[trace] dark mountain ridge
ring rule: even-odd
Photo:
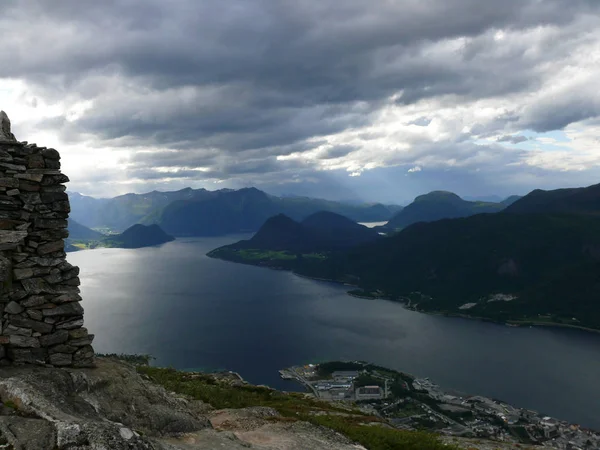
[[[431,222],[442,219],[468,217],[477,214],[498,212],[504,209],[506,205],[502,203],[481,202],[479,201],[472,202],[464,200],[456,194],[445,191],[434,191],[427,194],[419,196],[410,204],[393,216],[385,227],[391,230],[401,229],[418,222]]]
[[[547,191],[543,190],[535,190],[506,208],[506,212],[513,213],[565,213],[600,215],[600,183],[589,187],[560,189]]]

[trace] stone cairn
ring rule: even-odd
[[[80,304],[79,269],[67,263],[64,248],[64,238],[68,237],[67,223],[70,207],[64,183],[69,181],[68,177],[60,172],[60,155],[56,150],[17,141],[12,133],[7,115],[2,111],[0,115],[0,312],[2,319],[0,326],[0,365],[27,363],[57,366],[85,367],[94,365],[94,351],[91,345],[93,338],[83,326],[83,309]]]

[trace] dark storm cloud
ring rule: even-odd
[[[261,173],[277,173],[286,178],[292,170],[305,171],[306,163],[283,162],[275,158],[319,148],[325,136],[375,124],[382,109],[391,102],[407,106],[424,99],[450,98],[457,102],[520,94],[539,85],[542,71],[553,59],[569,55],[575,42],[580,43],[582,24],[592,30],[599,7],[595,0],[505,0],[501,2],[474,0],[413,0],[367,2],[363,0],[299,0],[291,3],[272,0],[182,0],[175,3],[155,0],[55,0],[13,0],[4,5],[0,25],[3,32],[3,51],[0,55],[0,77],[25,79],[33,93],[50,102],[89,100],[93,106],[76,119],[54,118],[41,125],[59,132],[68,143],[93,139],[95,146],[113,146],[163,150],[137,153],[129,160],[128,173],[137,178],[178,177],[226,178]],[[569,102],[567,94],[502,116],[490,123],[473,127],[458,140],[510,132],[518,125],[545,132],[600,114],[598,104],[582,95],[579,103]],[[535,27],[552,34],[549,39],[525,38],[498,45],[496,33],[501,29],[525,33]],[[339,145],[317,154],[320,160],[348,157],[359,147]],[[448,158],[474,158],[478,149],[457,145],[443,154]],[[409,123],[426,128],[433,120],[428,114]],[[413,154],[438,151],[427,144]],[[503,138],[498,141],[515,143],[520,137]]]

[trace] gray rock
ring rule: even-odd
[[[19,314],[23,312],[24,308],[19,304],[14,301],[10,301],[6,306],[4,311],[7,313],[12,314]]]
[[[54,333],[43,336],[39,338],[40,345],[43,347],[48,347],[64,343],[69,339],[69,332],[66,330],[59,330]]]
[[[10,279],[11,269],[11,261],[8,259],[0,255],[0,282],[4,282],[9,280]]]
[[[25,328],[29,328],[36,332],[39,332],[43,334],[46,334],[51,332],[53,328],[53,325],[42,322],[41,321],[19,316],[15,316],[10,319],[10,324],[16,326]],[[35,312],[40,312],[39,310]]]
[[[37,228],[46,228],[50,229],[59,228],[67,228],[67,221],[62,219],[38,219],[34,221]]]
[[[0,178],[0,187],[14,188],[18,188],[19,184],[18,178],[17,180],[15,176],[15,178]]]
[[[14,277],[16,280],[20,280],[29,278],[33,277],[34,273],[33,269],[31,268],[26,268],[22,269],[15,269],[13,273],[14,273]]]
[[[50,364],[57,366],[67,366],[71,365],[73,361],[73,357],[71,354],[63,353],[53,353],[49,355],[49,360]]]
[[[43,180],[43,175],[41,174],[36,174],[26,173],[24,174],[19,174],[15,175],[15,179],[20,179],[33,182],[39,183]]]
[[[62,239],[57,241],[47,243],[39,246],[37,250],[37,253],[42,256],[47,254],[52,253],[59,251],[62,251],[64,248],[64,242]]]
[[[124,439],[128,441],[132,439],[135,435],[129,428],[123,427],[119,429],[120,436]]]
[[[86,337],[78,339],[70,339],[67,344],[78,347],[82,347],[90,345],[93,341],[95,335],[91,334]]]
[[[35,321],[42,321],[43,319],[43,315],[41,311],[37,310],[27,310],[26,312],[29,317]]]
[[[39,348],[31,348],[27,349],[21,348],[8,348],[8,356],[12,361],[20,363],[28,363],[32,364],[37,363],[43,363],[47,357],[47,353],[45,349]]]
[[[84,338],[88,336],[88,332],[87,328],[83,327],[69,331],[69,337],[72,339],[79,339]]]
[[[40,348],[40,343],[38,338],[28,337],[27,336],[11,335],[9,338],[10,345],[17,347],[24,348]]]
[[[76,351],[74,355],[74,359],[77,361],[83,360],[87,360],[94,357],[95,354],[93,348],[89,345],[84,347],[83,347]]]
[[[64,344],[61,344],[48,348],[49,354],[58,353],[67,353],[71,354],[76,352],[79,348]]]
[[[11,131],[11,124],[10,120],[7,115],[4,111],[0,111],[0,142],[17,142],[17,141],[14,135]]]
[[[20,281],[28,294],[53,293],[52,288],[41,278],[31,278]]]
[[[72,294],[64,294],[54,298],[51,302],[58,304],[81,301],[82,299],[80,295],[75,293],[70,293]]]
[[[24,239],[28,236],[26,231],[18,231],[0,230],[0,250],[10,250],[14,249],[19,245],[23,244]]]
[[[46,148],[41,151],[42,156],[47,159],[54,160],[60,160],[60,155],[58,151],[54,149],[50,148]]]
[[[33,295],[22,301],[21,304],[23,307],[28,308],[34,307],[42,305],[46,303],[46,298],[43,296],[37,295]]]
[[[40,450],[55,449],[55,431],[52,424],[42,419],[32,418],[25,418],[14,415],[12,416],[0,416],[0,428],[3,430],[10,430],[10,433],[2,433],[15,449],[28,450]]]
[[[57,324],[56,327],[58,329],[65,329],[69,330],[78,328],[82,326],[83,326],[84,322],[82,317],[81,317],[74,319]]]
[[[62,275],[60,272],[58,273],[51,274],[45,277],[44,276],[44,280],[51,284],[55,284],[59,283],[64,280],[63,279]]]
[[[13,324],[8,324],[3,331],[3,335],[8,336],[24,336],[31,337],[33,333],[32,329],[14,326]]]
[[[83,307],[77,302],[72,302],[70,303],[63,304],[51,309],[43,309],[42,312],[45,317],[68,316],[83,316]]]

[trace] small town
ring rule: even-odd
[[[293,367],[279,371],[282,378],[300,383],[314,396],[325,401],[346,402],[353,403],[366,413],[376,415],[386,420],[389,425],[401,430],[425,430],[437,432],[443,435],[470,438],[484,438],[500,442],[567,450],[591,450],[600,448],[600,433],[525,409],[517,408],[500,401],[484,397],[445,391],[426,377],[421,379],[408,374],[358,361],[346,362],[331,362]]]

